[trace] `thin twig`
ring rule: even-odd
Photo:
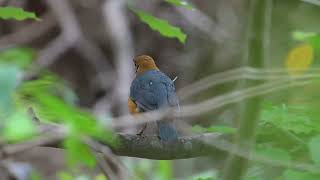
[[[9,145],[1,147],[0,152],[0,159],[7,158],[5,157],[13,156],[17,154],[38,146],[46,145],[48,146],[53,145],[55,146],[61,142],[66,136],[65,132],[56,130],[51,134],[44,134],[43,137],[38,137],[34,139],[18,144]]]
[[[133,54],[133,42],[130,30],[128,24],[128,20],[125,14],[125,6],[126,4],[124,0],[106,0],[103,6],[103,17],[104,15],[106,29],[109,29],[110,37],[114,43],[113,50],[115,54],[117,74],[116,86],[114,90],[117,94],[117,98],[120,103],[121,110],[122,114],[126,114],[127,110],[127,99],[129,92],[131,79],[134,77],[133,74],[132,62]]]
[[[127,168],[125,166],[115,155],[109,147],[100,143],[99,142],[92,139],[87,138],[86,142],[96,151],[102,153],[104,157],[104,161],[108,160],[115,165],[120,172],[117,173],[120,177],[117,178],[120,179],[129,179],[126,177],[132,176],[134,174],[129,172],[131,171]],[[108,166],[107,164],[104,165]],[[113,174],[114,176],[116,175],[114,174]],[[124,177],[121,176],[126,176]]]
[[[294,79],[298,78],[309,77],[320,77],[320,68],[311,68],[305,73],[298,76],[292,76],[288,74],[288,70],[282,68],[264,69],[260,69],[249,67],[243,67],[234,69],[223,72],[210,75],[196,82],[191,84],[184,87],[178,91],[179,97],[183,100],[191,96],[214,86],[230,82],[243,79],[252,80],[278,80],[284,78]],[[296,71],[302,71],[305,69],[291,69],[289,70]]]
[[[57,23],[56,22],[53,16],[52,12],[47,12],[42,18],[41,16],[42,21],[37,21],[32,23],[21,29],[18,29],[17,31],[0,38],[0,49],[23,44],[29,43],[34,40],[44,35],[45,34],[54,27],[55,27]]]
[[[293,81],[289,79],[283,79],[275,81],[264,83],[264,84],[239,90],[232,92],[206,100],[196,104],[181,106],[181,110],[178,116],[181,117],[194,117],[221,107],[228,104],[240,102],[240,101],[257,96],[281,90],[292,87],[302,86],[309,83],[313,82],[311,78],[300,78],[300,80]],[[148,112],[140,114],[135,116],[136,121],[128,120],[133,117],[128,115],[122,116],[114,119],[112,127],[114,128],[127,127],[139,125],[148,122],[152,121],[156,121],[162,118],[167,115],[171,111],[165,110],[158,110],[156,111]]]
[[[184,18],[201,31],[208,35],[213,42],[221,43],[225,41],[228,37],[228,33],[223,29],[220,27],[222,26],[216,23],[217,22],[212,21],[210,17],[209,17],[199,10],[195,9],[192,11],[182,8],[176,8],[176,9]]]
[[[25,75],[24,79],[29,79],[33,77],[39,73],[43,69],[55,63],[59,56],[70,49],[72,47],[76,47],[80,54],[84,56],[88,61],[95,69],[98,73],[107,71],[111,71],[110,66],[106,58],[101,50],[97,46],[84,36],[81,30],[81,27],[71,6],[68,1],[60,0],[46,0],[47,3],[56,17],[59,24],[62,30],[61,34],[55,39],[47,45],[47,47],[40,51],[38,58],[36,61],[33,69]],[[100,84],[105,84],[104,82]]]

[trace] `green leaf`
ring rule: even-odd
[[[25,96],[29,96],[29,97],[39,93],[41,94],[45,94],[51,96],[55,96],[68,104],[73,105],[78,101],[78,97],[72,89],[65,84],[68,84],[61,79],[51,73],[46,73],[46,74],[39,78],[35,80],[24,82],[22,86],[19,89],[21,95]]]
[[[308,145],[309,145],[309,149],[311,156],[312,160],[316,163],[320,165],[320,135],[313,137],[310,141]]]
[[[10,7],[0,7],[0,18],[7,19],[13,19],[21,21],[22,20],[28,19],[41,20],[34,14],[36,13],[24,11],[22,8]]]
[[[112,139],[112,135],[110,131],[108,131],[89,113],[74,107],[73,103],[66,104],[65,91],[71,91],[66,94],[70,97],[70,92],[74,96],[70,88],[65,87],[62,82],[61,83],[57,77],[48,75],[42,78],[24,83],[19,89],[19,93],[22,103],[30,105],[34,108],[35,112],[41,121],[49,121],[65,123],[72,129],[72,133],[76,134],[87,135],[91,137],[97,138],[101,140],[107,141]],[[74,97],[70,98],[74,100]]]
[[[107,141],[112,139],[112,134],[107,130],[101,126],[93,116],[89,113],[80,110],[67,104],[63,101],[57,97],[43,93],[39,93],[34,95],[38,102],[39,102],[38,106],[35,106],[36,111],[41,117],[46,118],[50,121],[56,121],[66,123],[72,129],[73,133],[85,135]]]
[[[4,113],[7,115],[12,111],[13,107],[13,103],[12,96],[16,87],[18,84],[18,77],[20,73],[20,72],[16,66],[8,65],[0,65],[0,90],[1,88],[0,95],[0,117],[3,117]]]
[[[37,105],[39,106],[35,106],[36,111],[44,121],[45,120],[60,122],[67,122],[72,120],[73,116],[77,115],[74,112],[73,107],[67,105],[64,101],[57,97],[43,92],[38,92],[37,94],[33,94],[33,98],[34,97],[36,101],[33,101],[39,104]]]
[[[170,38],[178,38],[179,41],[184,44],[186,40],[187,36],[186,34],[182,32],[180,28],[169,24],[168,21],[161,19],[155,17],[145,12],[140,10],[130,9],[138,16],[141,21],[149,25],[150,28],[156,31],[157,31],[163,36]]]
[[[3,135],[6,140],[11,142],[15,142],[27,139],[34,135],[35,129],[34,125],[31,120],[26,113],[18,112],[14,113],[12,113],[12,114],[7,120],[5,124],[4,133]]]
[[[20,87],[18,93],[20,98],[21,104],[30,104],[34,109],[36,114],[41,121],[53,121],[65,124],[69,131],[69,137],[65,140],[64,145],[67,150],[68,161],[70,165],[74,165],[78,163],[81,163],[90,167],[94,166],[96,162],[95,157],[91,152],[88,146],[81,141],[80,138],[88,136],[97,139],[108,142],[109,141],[114,141],[112,145],[116,145],[117,141],[112,137],[112,133],[99,124],[97,120],[89,113],[79,109],[72,104],[65,103],[64,93],[65,89],[58,77],[48,75],[39,79],[26,82]]]
[[[167,2],[176,6],[180,6],[190,10],[194,10],[194,9],[193,5],[186,1],[182,0],[164,0]]]
[[[72,136],[70,136],[63,143],[65,148],[66,148],[68,160],[69,165],[73,166],[79,164],[77,163],[81,163],[89,167],[94,168],[96,164],[96,160],[94,155],[91,151],[89,147],[77,138]]]
[[[288,169],[289,170],[286,170],[283,174],[283,175],[285,179],[286,180],[319,180],[320,176],[318,175],[316,175],[306,172],[297,171]]]
[[[23,104],[32,105],[40,119],[46,121],[67,121],[78,113],[73,111],[77,110],[69,104],[64,101],[64,90],[62,90],[64,87],[64,83],[56,77],[50,74],[41,77],[41,78],[23,83],[19,88],[18,93],[19,99]]]
[[[27,48],[10,48],[10,49],[3,51],[0,52],[0,63],[3,64],[12,64],[16,65],[21,68],[25,68],[29,65],[30,65],[32,61],[33,61],[35,56],[35,52],[33,49]]]

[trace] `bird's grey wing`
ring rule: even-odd
[[[179,101],[176,93],[175,90],[173,83],[171,83],[167,85],[167,96],[168,102],[170,106],[179,106]]]
[[[144,111],[151,111],[159,108],[159,100],[160,100],[163,93],[161,89],[160,87],[159,89],[159,83],[155,78],[149,77],[151,78],[143,78],[138,81],[140,82],[135,82],[131,88],[131,92],[130,95],[134,101],[138,106],[138,108],[142,109]]]

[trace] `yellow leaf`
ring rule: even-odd
[[[310,44],[306,43],[295,47],[289,51],[289,52],[286,59],[286,67],[290,75],[299,75],[308,70],[311,65],[313,61],[314,55],[314,50],[312,46]]]

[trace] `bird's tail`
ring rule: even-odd
[[[170,141],[177,140],[178,136],[177,130],[173,121],[161,120],[159,121],[157,121],[158,131],[160,139],[164,141]]]

